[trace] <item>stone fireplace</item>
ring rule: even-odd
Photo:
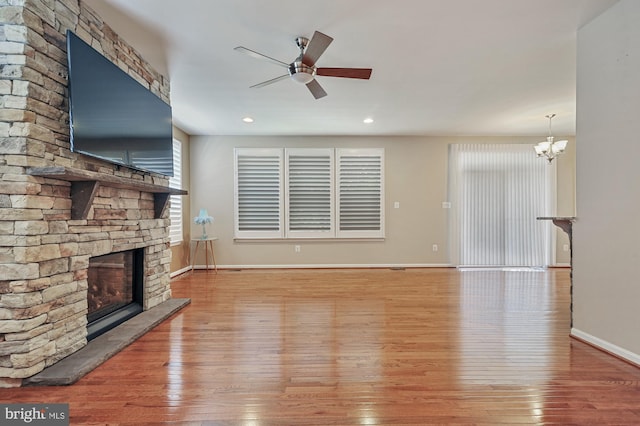
[[[96,257],[131,250],[140,254],[142,287],[138,300],[142,310],[148,310],[170,299],[170,257],[167,203],[170,192],[167,177],[120,167],[71,152],[69,140],[66,47],[65,31],[70,29],[156,94],[168,101],[170,84],[93,11],[79,0],[32,0],[0,1],[0,116],[0,387],[20,386],[23,381],[87,345],[91,263]]]

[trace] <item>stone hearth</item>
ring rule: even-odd
[[[179,299],[173,298],[141,314],[91,341],[83,348],[41,372],[24,380],[24,386],[35,385],[48,386],[71,385],[147,332],[160,323],[190,303],[190,299]]]

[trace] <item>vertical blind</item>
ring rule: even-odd
[[[169,214],[170,218],[170,225],[169,229],[170,243],[173,245],[181,243],[183,240],[183,222],[182,218],[183,214],[182,196],[178,195],[170,195],[170,210]],[[181,168],[182,162],[182,155],[181,142],[175,138],[173,141],[173,175],[169,180],[169,185],[171,188],[182,189],[182,184]]]
[[[530,145],[516,144],[455,144],[450,146],[450,199],[452,203],[452,261],[461,266],[544,266],[551,262],[551,231],[547,221],[537,221],[537,217],[551,215],[554,189],[555,164],[550,165],[536,157]]]

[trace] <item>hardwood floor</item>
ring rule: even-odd
[[[317,270],[192,272],[173,282],[173,296],[193,298],[191,304],[72,386],[10,389],[0,389],[1,402],[70,403],[71,424],[152,424],[165,423],[227,425],[319,425],[546,424],[583,425],[640,424],[640,369],[569,337],[569,271],[565,269],[544,271],[460,271],[452,269],[377,270]]]

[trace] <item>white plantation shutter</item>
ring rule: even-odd
[[[182,243],[183,239],[183,225],[182,217],[183,213],[182,200],[182,196],[178,195],[171,195],[170,198],[170,214],[169,212],[170,222],[169,233],[171,245],[176,245]],[[169,185],[171,188],[182,189],[181,162],[182,162],[181,153],[182,155],[181,142],[175,139],[173,141],[173,176],[169,180]]]
[[[283,199],[282,195],[283,183],[282,175],[283,165],[283,149],[243,149],[237,148],[235,154],[235,202],[236,238],[283,238]]]
[[[337,149],[338,175],[338,237],[384,237],[384,191],[383,184],[384,162],[384,149]]]
[[[283,148],[236,148],[234,152],[235,162],[235,238],[274,238],[278,239],[295,238],[384,238],[384,149]]]
[[[333,149],[287,149],[286,153],[287,189],[287,237],[334,237],[333,202]]]

